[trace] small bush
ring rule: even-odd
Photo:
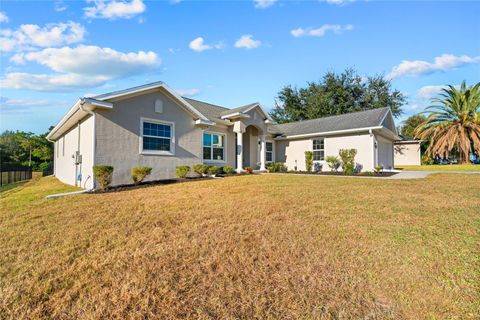
[[[266,165],[267,170],[270,172],[286,172],[287,170],[287,168],[283,162],[271,162]]]
[[[426,154],[421,157],[421,164],[424,165],[432,165],[434,161],[433,162],[433,158]]]
[[[312,171],[313,163],[313,152],[311,151],[305,151],[305,164],[307,172],[311,172]]]
[[[375,166],[374,169],[376,173],[380,173],[384,168],[383,166]]]
[[[233,174],[235,171],[233,167],[229,166],[225,166],[224,168],[223,166],[223,172],[226,174]]]
[[[357,149],[340,149],[339,154],[343,171],[346,175],[352,175],[354,174],[355,162],[354,160],[357,153]]]
[[[327,156],[326,158],[326,162],[331,171],[337,172],[338,169],[340,165],[340,161],[339,161],[338,157],[334,156]]]
[[[111,182],[114,168],[113,166],[105,165],[96,165],[94,166],[93,167],[93,173],[95,178],[99,185],[101,190],[106,190]]]
[[[150,167],[144,167],[138,166],[140,167],[135,167],[131,169],[132,179],[135,184],[138,184],[142,182],[145,178],[147,176],[151,174],[152,168]]]
[[[208,170],[208,165],[204,164],[196,164],[192,166],[193,171],[201,175],[207,174]]]
[[[185,178],[187,174],[190,170],[190,167],[186,165],[176,166],[176,176],[179,178]]]
[[[252,174],[253,173],[253,169],[250,167],[245,167],[244,169],[247,174]]]
[[[219,174],[221,172],[221,168],[217,166],[212,166],[208,167],[208,174],[211,175]]]
[[[372,176],[376,174],[375,172],[368,171],[365,171],[358,173],[363,176]]]

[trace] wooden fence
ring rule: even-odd
[[[0,169],[0,185],[4,185],[12,183],[32,179],[32,171],[30,167],[8,164],[1,164]]]

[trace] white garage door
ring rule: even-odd
[[[393,144],[390,142],[384,141],[379,139],[377,142],[378,148],[378,165],[383,166],[385,170],[386,169],[393,169]]]

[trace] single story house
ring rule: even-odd
[[[421,145],[424,140],[418,140],[401,136],[402,139],[394,142],[394,161],[395,165],[399,166],[416,165],[421,165]]]
[[[175,168],[179,165],[193,165],[199,163],[221,166],[233,166],[238,173],[248,166],[264,171],[267,162],[277,161],[285,162],[289,170],[305,170],[305,151],[313,150],[315,166],[323,170],[329,170],[325,163],[326,156],[332,155],[337,156],[341,148],[355,148],[358,152],[355,159],[358,170],[370,171],[378,164],[388,170],[394,167],[393,141],[399,140],[390,108],[383,108],[305,121],[282,124],[276,124],[258,102],[232,109],[180,96],[162,81],[110,93],[79,99],[46,137],[54,143],[54,175],[65,183],[90,189],[94,187],[93,166],[101,164],[112,165],[114,169],[112,185],[131,184],[131,168],[138,166],[153,167],[149,180],[169,179],[175,177]]]

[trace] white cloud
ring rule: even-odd
[[[255,8],[261,8],[261,9],[269,7],[273,5],[278,1],[276,0],[254,0],[254,4]]]
[[[181,95],[179,96],[184,96],[189,97],[197,95],[200,93],[200,89],[196,88],[191,88],[193,89],[183,89],[175,90],[177,94]]]
[[[299,28],[291,30],[291,34],[295,37],[310,36],[321,37],[325,36],[328,32],[332,32],[335,34],[341,34],[347,31],[352,31],[354,27],[350,24],[344,25],[339,25],[325,24],[318,28]]]
[[[157,54],[151,51],[147,52],[142,51],[123,53],[110,48],[103,48],[95,46],[90,46],[80,45],[74,48],[69,47],[57,48],[49,48],[34,52],[30,52],[25,54],[16,54],[10,59],[14,62],[27,61],[33,61],[46,66],[57,72],[66,73],[71,73],[89,76],[103,76],[110,79],[124,77],[142,73],[150,70],[159,66],[161,62]]]
[[[356,1],[357,0],[322,0],[330,4],[339,5],[344,5],[344,4]]]
[[[445,71],[459,67],[467,64],[480,62],[480,56],[470,57],[465,55],[461,56],[457,56],[450,54],[445,54],[434,58],[434,62],[431,62],[420,60],[411,61],[407,60],[402,61],[398,66],[393,67],[391,71],[386,77],[390,79],[394,79],[403,76],[418,76],[432,73],[438,71]]]
[[[210,45],[206,44],[203,37],[197,37],[189,43],[189,48],[194,51],[199,52],[212,49],[219,49],[223,48],[223,44],[220,42],[214,45]]]
[[[162,63],[156,53],[143,51],[124,53],[112,49],[81,45],[74,48],[69,47],[44,49],[40,51],[14,55],[11,60],[16,63],[28,61],[32,61],[45,66],[56,72],[55,74],[36,74],[17,72],[8,73],[0,81],[1,86],[5,88],[45,91],[69,91],[81,88],[92,87],[104,84],[109,80],[118,79],[145,73],[157,67]]]
[[[6,23],[10,20],[9,19],[5,12],[0,12],[0,22],[2,23]]]
[[[36,47],[49,47],[75,43],[83,41],[86,32],[83,26],[74,22],[71,21],[63,23],[48,24],[43,27],[33,24],[23,24],[16,30],[5,29],[0,31],[0,49],[4,51],[9,51],[29,49]]]
[[[44,99],[14,99],[6,97],[0,97],[0,113],[20,113],[39,108],[51,107],[60,106],[66,102]]]
[[[42,74],[20,73],[7,73],[4,78],[0,79],[0,85],[4,88],[43,91],[70,91],[87,87],[93,87],[102,84],[109,79],[106,77],[101,77],[85,76],[74,74]]]
[[[146,9],[146,7],[142,0],[120,1],[112,0],[108,1],[102,0],[87,0],[88,3],[93,3],[94,5],[90,7],[86,7],[82,10],[84,10],[85,17],[90,18],[100,18],[113,20],[118,18],[122,18],[129,19],[139,14],[143,13]]]
[[[67,6],[62,0],[57,0],[59,1],[55,1],[54,6],[54,10],[57,12],[61,12],[65,11],[68,7]]]
[[[261,45],[261,41],[259,40],[254,40],[252,35],[242,35],[235,43],[235,47],[238,48],[252,49],[257,48]]]
[[[446,86],[438,85],[433,85],[431,86],[425,86],[419,89],[417,93],[417,97],[423,99],[429,99],[437,95],[441,92],[442,89],[446,88]]]

